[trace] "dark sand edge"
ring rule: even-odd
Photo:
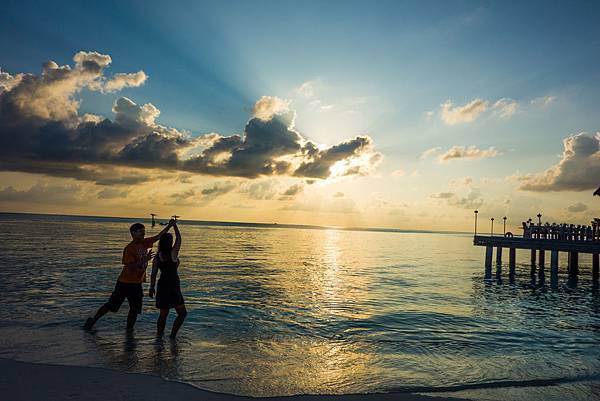
[[[335,395],[305,395],[286,397],[258,398],[239,396],[202,390],[185,383],[169,381],[155,375],[118,372],[103,368],[57,365],[22,362],[0,358],[0,398],[13,401],[36,401],[40,400],[57,401],[77,400],[86,401],[129,401],[134,400],[163,401],[179,399],[189,401],[195,400],[222,401],[258,400],[283,401],[298,400],[302,401],[343,400],[356,400],[387,401],[391,400],[408,401],[465,401],[458,398],[436,397],[406,393]]]

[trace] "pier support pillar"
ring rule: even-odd
[[[514,248],[510,248],[509,251],[509,278],[514,281],[514,277],[516,273],[516,249]]]
[[[497,247],[496,250],[496,279],[501,279],[502,269],[502,247]]]
[[[538,276],[540,283],[543,283],[545,279],[545,250],[541,249],[539,251],[539,260],[538,264],[539,268],[538,272]]]
[[[578,275],[579,266],[578,265],[578,253],[576,252],[569,252],[568,265],[568,269],[569,277],[572,278],[576,278]]]
[[[485,279],[487,280],[491,280],[492,276],[492,265],[493,247],[491,246],[486,246],[485,263]]]
[[[558,264],[559,252],[554,250],[552,251],[551,252],[551,287],[556,288],[558,285]]]
[[[536,264],[536,251],[537,250],[533,249],[531,251],[531,271],[530,273],[532,282],[535,282]]]
[[[592,255],[593,264],[592,277],[594,281],[598,281],[599,280],[600,270],[600,255],[596,253]]]

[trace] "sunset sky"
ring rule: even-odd
[[[419,229],[471,230],[474,208],[482,219],[508,217],[510,229],[541,211],[544,220],[582,223],[600,215],[600,198],[591,195],[600,184],[600,3],[584,1],[497,2],[451,1],[311,1],[119,2],[79,3],[6,1],[0,15],[0,211],[144,217],[153,212],[164,218],[176,213],[188,219]]]

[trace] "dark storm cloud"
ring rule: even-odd
[[[75,66],[60,66],[52,61],[44,63],[40,75],[0,73],[0,170],[17,171],[72,178],[106,184],[121,183],[133,184],[150,179],[150,175],[123,172],[128,168],[176,170],[197,174],[254,178],[261,176],[286,175],[315,178],[327,178],[332,174],[330,168],[338,162],[346,163],[338,175],[365,175],[380,160],[381,155],[372,150],[372,139],[367,136],[360,136],[329,147],[317,145],[305,139],[294,127],[295,113],[287,109],[287,102],[274,97],[261,97],[254,108],[255,116],[247,122],[243,135],[224,136],[213,133],[197,137],[156,123],[160,111],[150,103],[139,105],[125,97],[118,98],[113,105],[113,120],[89,114],[80,115],[77,94],[83,90],[111,92],[127,87],[143,85],[147,77],[143,71],[135,73],[119,73],[110,78],[105,77],[105,71],[112,61],[110,56],[94,52],[79,52],[74,57]],[[120,175],[110,174],[112,168],[120,168]]]
[[[330,174],[330,168],[337,162],[360,155],[363,151],[368,150],[372,147],[372,139],[367,136],[358,136],[353,139],[348,140],[341,143],[322,150],[319,150],[314,143],[310,142],[306,143],[302,150],[305,155],[307,156],[308,160],[303,162],[294,173],[294,175],[305,177],[322,178],[327,178]],[[348,175],[357,174],[360,169],[356,169],[356,165],[345,171]],[[376,161],[381,160],[377,157]]]

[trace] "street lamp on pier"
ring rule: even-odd
[[[477,233],[477,224],[478,210],[475,210],[474,213],[475,219],[474,234],[476,237]]]
[[[504,231],[503,233],[505,236],[506,232],[506,222],[507,218],[505,215],[503,218],[503,231]]]
[[[493,236],[493,231],[494,219],[492,216],[491,221],[491,236]]]

